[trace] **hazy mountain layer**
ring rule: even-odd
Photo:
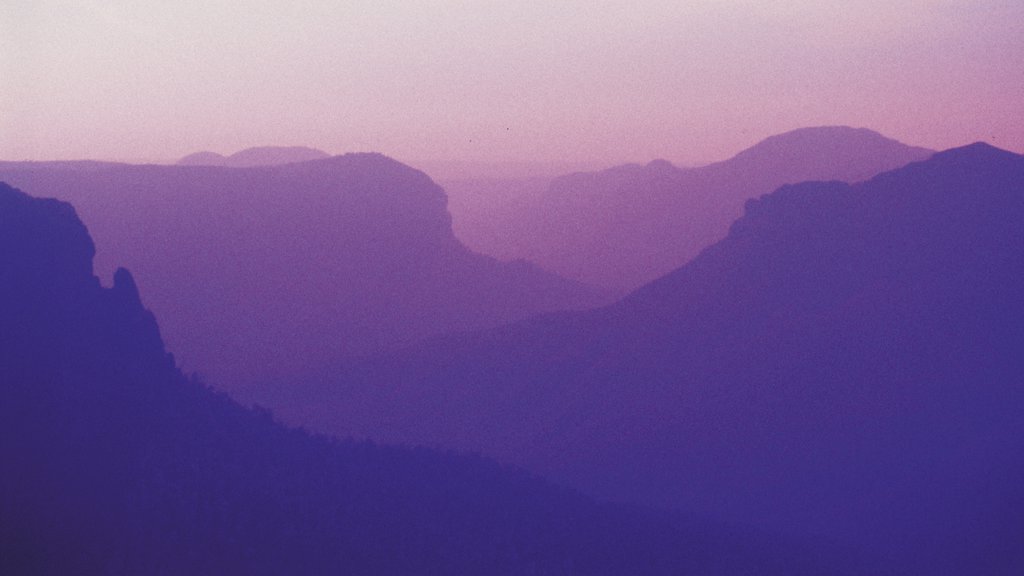
[[[186,371],[196,371],[246,399],[259,399],[259,383],[283,381],[351,355],[362,354],[441,333],[494,326],[542,312],[590,306],[601,301],[595,291],[522,262],[504,263],[469,252],[453,236],[444,192],[424,174],[377,154],[360,154],[274,167],[247,168],[142,166],[88,163],[0,163],[0,178],[39,194],[73,201],[94,234],[99,248],[97,268],[105,278],[121,263],[132,268],[148,304],[161,319],[168,345]]]
[[[835,180],[855,182],[929,156],[933,151],[906,146],[869,130],[840,127],[806,128],[770,138],[726,161],[699,168],[679,168],[661,159],[645,165],[626,165],[599,172],[572,174],[552,180],[545,193],[537,193],[538,181],[458,182],[451,185],[452,209],[459,237],[473,249],[502,258],[524,258],[567,277],[617,290],[634,289],[682,265],[706,247],[725,236],[730,224],[742,214],[744,202],[785,184],[813,180]]]
[[[208,151],[198,152],[181,158],[176,164],[180,165],[238,167],[270,166],[324,159],[331,156],[321,150],[305,147],[286,147],[268,146],[248,148],[227,156]]]
[[[902,574],[1017,573],[1024,565],[1024,388],[1024,157],[979,144],[948,151],[853,186],[838,182],[793,184],[749,203],[727,237],[678,270],[609,307],[584,313],[567,313],[473,335],[451,337],[352,366],[279,401],[292,418],[327,432],[479,450],[606,497],[681,507],[714,517],[804,535],[821,535],[872,551],[885,565]]]
[[[248,411],[179,373],[163,347],[154,317],[144,309],[131,274],[119,268],[112,288],[102,288],[91,267],[93,243],[69,204],[33,199],[0,183],[0,388],[0,573],[21,575],[96,574],[584,574],[750,574],[835,573],[813,568],[814,562],[768,538],[746,536],[672,515],[601,504],[480,458],[363,443],[334,442],[278,426],[264,413]]]

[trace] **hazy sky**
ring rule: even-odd
[[[172,0],[0,0],[0,159],[98,158],[111,159],[172,159],[202,148],[227,153],[256,144],[311,145],[334,153],[375,150],[406,160],[444,159],[579,162],[645,161],[658,157],[691,163],[724,158],[768,135],[803,126],[838,124],[872,128],[907,142],[941,149],[978,140],[1024,152],[1024,3],[1020,0],[861,0],[533,1]]]

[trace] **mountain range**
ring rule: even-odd
[[[234,167],[270,166],[324,159],[331,157],[327,153],[317,149],[299,146],[293,147],[265,146],[248,148],[227,156],[207,151],[199,152],[188,155],[178,160],[176,164],[186,166],[211,166]]]
[[[609,301],[601,291],[561,278],[522,261],[506,263],[468,251],[453,235],[444,191],[422,173],[379,154],[353,154],[306,162],[246,168],[206,166],[144,166],[96,163],[0,163],[0,178],[37,194],[73,202],[98,242],[97,269],[107,279],[119,265],[130,266],[150,308],[160,317],[167,344],[186,371],[196,372],[248,402],[259,400],[261,391],[349,357],[414,342],[430,335],[496,326],[544,312],[588,307]]]
[[[283,393],[274,405],[289,419],[328,433],[475,450],[602,497],[694,511],[713,519],[808,538],[814,535],[870,552],[884,572],[903,574],[1014,574],[1024,566],[1024,434],[1024,299],[1024,157],[979,143],[941,153],[859,183],[813,182],[789,185],[750,201],[727,235],[684,266],[603,309],[556,314],[479,333],[449,336],[338,368]]]
[[[278,425],[266,411],[244,409],[199,381],[182,376],[164,348],[154,316],[144,308],[132,274],[118,268],[108,289],[92,273],[93,242],[71,205],[54,200],[39,200],[0,182],[0,408],[0,573],[25,575],[92,574],[500,574],[750,574],[830,574],[812,552],[786,548],[779,539],[747,535],[680,515],[604,504],[482,458],[429,450],[335,441]]]
[[[523,258],[568,278],[624,293],[666,274],[693,258],[703,249],[725,236],[731,223],[742,214],[744,202],[771,191],[784,184],[815,180],[858,181],[927,157],[934,151],[905,145],[869,130],[843,127],[813,127],[773,136],[725,161],[696,168],[680,168],[664,160],[620,166],[597,172],[575,173],[552,179],[446,181],[458,235],[472,249],[504,259]]]
[[[523,262],[505,263],[471,253],[453,235],[444,192],[424,174],[380,155],[352,155],[273,166],[129,166],[90,162],[0,163],[0,176],[77,203],[98,228],[99,270],[113,285],[104,289],[92,270],[93,242],[70,206],[0,187],[0,457],[19,473],[0,476],[0,561],[5,572],[65,573],[156,572],[316,572],[348,565],[355,573],[838,573],[837,565],[857,574],[1018,574],[1024,566],[1024,426],[1018,416],[1024,411],[1024,157],[980,143],[931,155],[870,177],[818,128],[773,139],[735,157],[750,173],[721,176],[731,186],[748,177],[742,212],[721,240],[615,303],[598,307],[604,296]],[[315,437],[279,426],[263,409],[248,411],[177,370],[178,360],[216,375],[234,395],[266,404],[287,421],[332,436],[481,453],[484,458]],[[795,176],[822,165],[848,179],[787,184],[760,196],[762,176],[786,164]],[[679,168],[657,162],[608,172],[622,181],[660,171],[670,191]],[[171,357],[145,300],[170,327]],[[660,180],[653,180],[636,205],[658,204]],[[865,166],[895,159],[905,147],[896,143]],[[785,161],[795,140],[813,162]],[[138,269],[135,275],[115,266],[114,251]],[[878,135],[855,130],[868,151]],[[530,473],[571,488],[555,488]]]

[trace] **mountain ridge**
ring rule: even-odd
[[[804,128],[770,137],[724,161],[693,168],[678,168],[666,161],[622,165],[595,172],[579,172],[552,179],[543,194],[526,187],[519,202],[505,213],[473,209],[467,200],[458,201],[459,216],[471,221],[459,224],[460,235],[467,244],[483,252],[505,257],[522,257],[564,276],[625,293],[684,264],[703,248],[724,237],[732,221],[742,214],[743,202],[787,183],[815,180],[858,181],[931,155],[931,150],[907,146],[868,129],[835,126]]]
[[[321,150],[303,146],[263,146],[244,149],[227,156],[208,151],[203,151],[190,154],[178,160],[176,165],[201,165],[231,167],[273,166],[328,158],[330,155]]]
[[[1024,471],[1015,447],[1024,446],[1024,429],[1012,415],[1024,405],[1017,383],[1024,368],[1024,309],[1018,297],[1024,286],[1024,157],[983,145],[948,151],[859,183],[824,182],[787,185],[748,204],[728,236],[679,269],[607,307],[579,313],[561,313],[465,337],[444,338],[344,368],[292,393],[293,409],[281,413],[317,429],[336,433],[462,446],[521,465],[603,497],[679,506],[713,517],[802,533],[821,533],[874,552],[897,573],[957,573],[975,566],[1009,567],[1024,561],[1001,544],[964,543],[965,534],[955,527],[973,523],[995,543],[1007,543],[1023,534],[1011,527],[1024,516],[1017,476]],[[302,398],[316,391],[318,406],[302,405]]]
[[[107,164],[80,170],[64,165],[0,163],[0,177],[16,185],[74,203],[98,242],[97,271],[106,278],[120,266],[130,267],[149,305],[164,321],[163,331],[169,347],[184,366],[251,402],[258,402],[264,389],[325,363],[413,342],[433,334],[492,326],[542,312],[595,305],[609,300],[601,292],[524,263],[505,263],[469,251],[454,237],[445,192],[425,174],[378,153],[358,153],[283,165],[241,168]]]
[[[265,410],[247,410],[180,373],[162,345],[156,320],[143,306],[130,272],[119,268],[109,289],[91,273],[92,241],[72,207],[64,202],[34,199],[0,182],[0,323],[0,458],[17,473],[0,475],[0,572],[16,574],[108,574],[112,572],[160,574],[319,574],[340,570],[357,574],[617,574],[636,568],[655,575],[699,570],[738,575],[769,566],[771,573],[830,573],[813,553],[797,550],[780,552],[774,539],[754,538],[676,515],[599,503],[529,475],[477,457],[402,447],[335,441],[280,426]]]

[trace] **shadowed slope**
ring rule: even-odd
[[[788,531],[797,535],[824,534],[870,551],[899,574],[954,574],[970,571],[1010,575],[1024,565],[1020,542],[1024,536],[1024,426],[1020,419],[1024,403],[1024,158],[980,144],[942,153],[860,184],[810,183],[788,186],[752,202],[724,239],[681,268],[606,309],[544,318],[467,337],[451,337],[355,366],[294,397],[291,417],[322,430],[396,440],[412,440],[479,450],[608,497],[678,506],[720,518]],[[317,394],[316,406],[302,403]]]

